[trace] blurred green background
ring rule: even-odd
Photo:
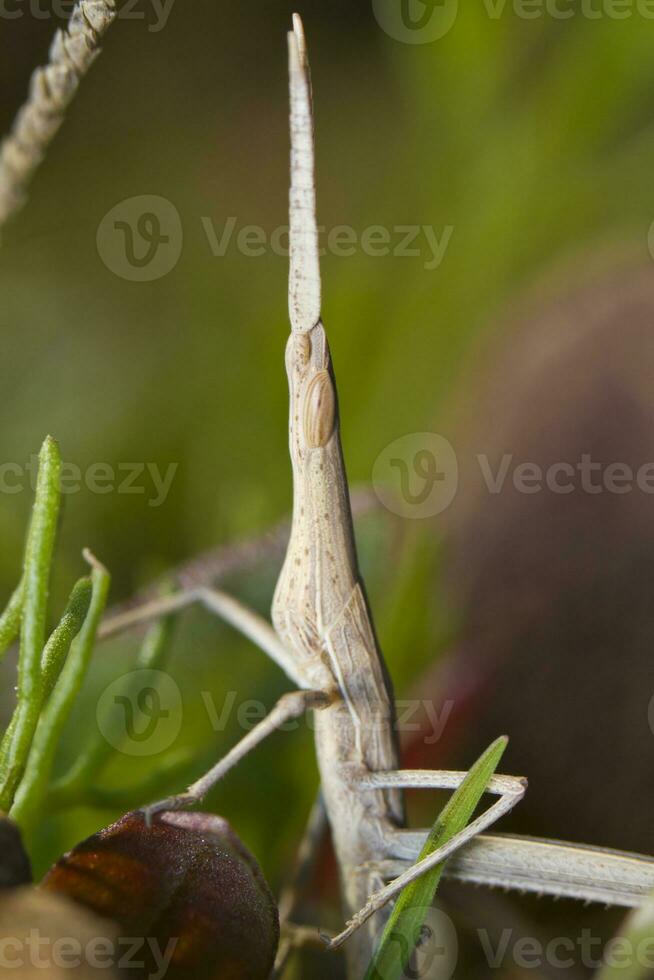
[[[178,467],[164,504],[149,507],[150,483],[145,494],[79,492],[66,497],[52,597],[53,618],[82,568],[81,548],[88,545],[113,572],[112,600],[124,600],[154,577],[197,553],[270,528],[290,510],[290,478],[286,439],[286,259],[267,248],[261,257],[244,256],[233,241],[223,257],[212,254],[205,228],[209,219],[219,236],[228,218],[272,232],[286,223],[288,169],[286,33],[294,5],[275,0],[257,5],[175,1],[161,30],[154,7],[142,0],[129,16],[119,17],[33,185],[28,205],[4,233],[0,252],[1,400],[0,461],[27,462],[48,432],[58,438],[65,459],[76,464],[148,462]],[[451,31],[432,44],[404,44],[382,30],[370,3],[335,1],[302,5],[314,74],[320,222],[328,228],[415,225],[454,229],[443,262],[426,270],[424,244],[419,256],[323,256],[324,310],[339,384],[345,454],[352,484],[370,483],[373,461],[388,443],[407,432],[453,433],[453,404],[474,405],[477,391],[467,358],[504,340],[503,309],[549,270],[588,252],[625,247],[638,259],[648,259],[647,233],[654,214],[654,66],[651,22],[639,16],[523,19],[508,8],[494,19],[483,3],[462,5]],[[362,561],[390,670],[401,693],[437,660],[456,632],[457,612],[446,604],[439,584],[440,522],[398,522],[372,514],[360,526]],[[310,735],[307,731],[272,738],[215,793],[210,803],[233,822],[278,886],[317,785]],[[227,691],[271,705],[286,683],[264,658],[203,613],[192,613],[178,629],[172,669],[186,706],[180,744],[199,748],[199,767],[237,740],[237,728],[213,732],[199,693],[212,690],[219,708]],[[97,254],[96,233],[105,214],[121,200],[154,194],[173,202],[183,225],[183,248],[175,268],[154,282],[131,282],[112,272]],[[16,19],[0,16],[0,129],[7,130],[59,19],[43,0]],[[138,642],[134,639],[99,647],[77,719],[62,750],[62,761],[72,758],[104,685],[129,667]],[[40,871],[64,849],[118,815],[111,807],[47,818],[32,851]],[[7,596],[18,576],[31,492],[0,494],[0,591]],[[269,608],[278,562],[229,583],[236,592],[264,612]],[[106,779],[135,784],[158,760],[121,759]],[[437,748],[430,765],[449,764]]]

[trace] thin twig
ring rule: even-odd
[[[76,93],[80,83],[100,51],[99,43],[116,16],[115,0],[79,0],[73,10],[67,29],[57,31],[50,48],[48,64],[36,69],[31,79],[28,99],[17,115],[10,133],[0,146],[0,227],[24,205],[26,198],[27,186],[43,158],[47,148],[62,124],[66,110]]]

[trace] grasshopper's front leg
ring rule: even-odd
[[[268,715],[249,732],[220,760],[210,770],[189,786],[185,792],[164,799],[142,808],[148,824],[154,815],[163,811],[184,809],[200,803],[211,789],[248,754],[263,741],[289,721],[300,717],[311,709],[321,710],[330,704],[331,698],[329,694],[320,691],[298,690],[283,695]]]

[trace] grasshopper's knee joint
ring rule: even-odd
[[[307,711],[313,709],[319,710],[329,706],[332,702],[332,697],[328,692],[316,690],[303,690],[301,691],[296,691],[283,695],[278,704],[279,710],[290,718],[299,717]]]

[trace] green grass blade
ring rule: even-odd
[[[87,576],[77,582],[69,598],[68,604],[60,622],[51,635],[45,647],[41,662],[41,691],[39,699],[39,711],[41,711],[55,684],[73,640],[82,626],[90,604],[92,592],[92,582]],[[19,711],[16,709],[0,743],[0,778],[4,778],[8,770],[8,759],[14,737],[15,739]]]
[[[81,629],[91,604],[93,588],[91,578],[85,577],[78,580],[70,595],[67,606],[59,623],[52,633],[44,649],[42,659],[42,703],[46,702],[56,683],[73,641]]]
[[[90,787],[91,782],[98,776],[116,750],[102,732],[122,729],[124,716],[120,704],[116,703],[100,723],[81,754],[69,771],[52,788],[59,806],[79,801]],[[174,617],[169,616],[153,624],[147,632],[137,657],[134,670],[160,670],[167,662],[171,651]],[[123,696],[131,700],[140,683],[140,678],[136,676],[136,687],[129,673],[124,678]],[[112,719],[115,715],[115,725]]]
[[[109,572],[87,553],[87,558],[92,564],[92,594],[89,609],[81,631],[73,643],[69,654],[48,702],[43,710],[29,756],[24,776],[16,793],[16,798],[10,815],[28,834],[31,830],[48,792],[49,782],[57,746],[84,679],[94,647],[97,632],[106,603],[110,582]]]
[[[24,769],[39,718],[42,696],[41,657],[44,645],[49,581],[59,511],[61,459],[57,444],[51,437],[47,437],[40,451],[38,476],[34,504],[25,553],[23,610],[20,634],[20,647],[18,671],[18,701],[14,736],[9,747],[6,771],[0,789],[0,810],[8,812]]]
[[[409,964],[420,931],[437,890],[445,861],[406,887],[399,897],[382,935],[380,942],[366,973],[365,980],[401,980]],[[502,757],[508,741],[507,737],[501,737],[491,745],[471,768],[461,786],[455,791],[437,819],[419,856],[419,861],[427,857],[463,830],[470,821],[483,794]]]
[[[0,662],[9,648],[19,635],[21,620],[23,600],[23,583],[21,579],[21,583],[17,586],[0,618]]]

